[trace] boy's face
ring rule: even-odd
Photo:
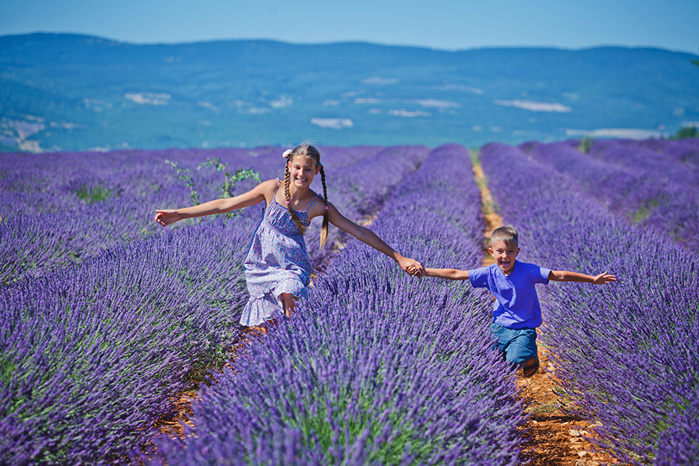
[[[498,240],[491,243],[491,247],[489,249],[490,254],[494,257],[496,263],[505,275],[509,275],[514,270],[515,264],[515,260],[520,250],[515,243],[507,243],[501,240]]]

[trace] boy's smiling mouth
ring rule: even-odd
[[[514,266],[514,262],[508,259],[502,259],[497,262],[497,263],[499,267],[504,273],[508,274],[513,271],[512,270]]]

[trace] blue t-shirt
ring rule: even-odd
[[[535,287],[536,283],[548,284],[549,269],[532,264],[515,261],[515,266],[510,276],[505,276],[497,264],[468,271],[470,283],[474,288],[487,287],[496,299],[493,312],[495,323],[510,329],[533,328],[542,325],[542,312]]]

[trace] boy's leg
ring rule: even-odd
[[[524,328],[526,329],[511,330],[512,336],[505,350],[505,354],[506,360],[515,368],[524,367],[524,375],[528,377],[534,375],[538,369],[538,351],[536,343],[537,334],[535,329],[531,328]]]
[[[496,339],[493,346],[493,350],[497,351],[501,353],[504,359],[506,355],[506,349],[511,337],[510,334],[511,330],[504,327],[498,324],[493,322],[490,327],[490,332]]]

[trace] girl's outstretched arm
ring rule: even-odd
[[[393,249],[372,231],[353,222],[342,215],[332,204],[328,204],[328,221],[338,228],[350,234],[356,238],[388,256],[396,261],[403,270],[412,275],[418,275],[423,273],[424,269],[421,263],[413,259],[407,258],[403,256]]]
[[[592,276],[575,272],[565,271],[551,271],[548,276],[549,280],[564,282],[579,282],[590,283],[598,285],[606,284],[611,282],[616,281],[616,277],[605,272],[596,276]]]
[[[242,208],[254,205],[272,196],[277,184],[277,180],[269,180],[259,184],[254,188],[247,192],[234,197],[214,200],[195,206],[179,209],[170,209],[156,210],[155,221],[164,227],[165,226],[183,219],[223,213]]]

